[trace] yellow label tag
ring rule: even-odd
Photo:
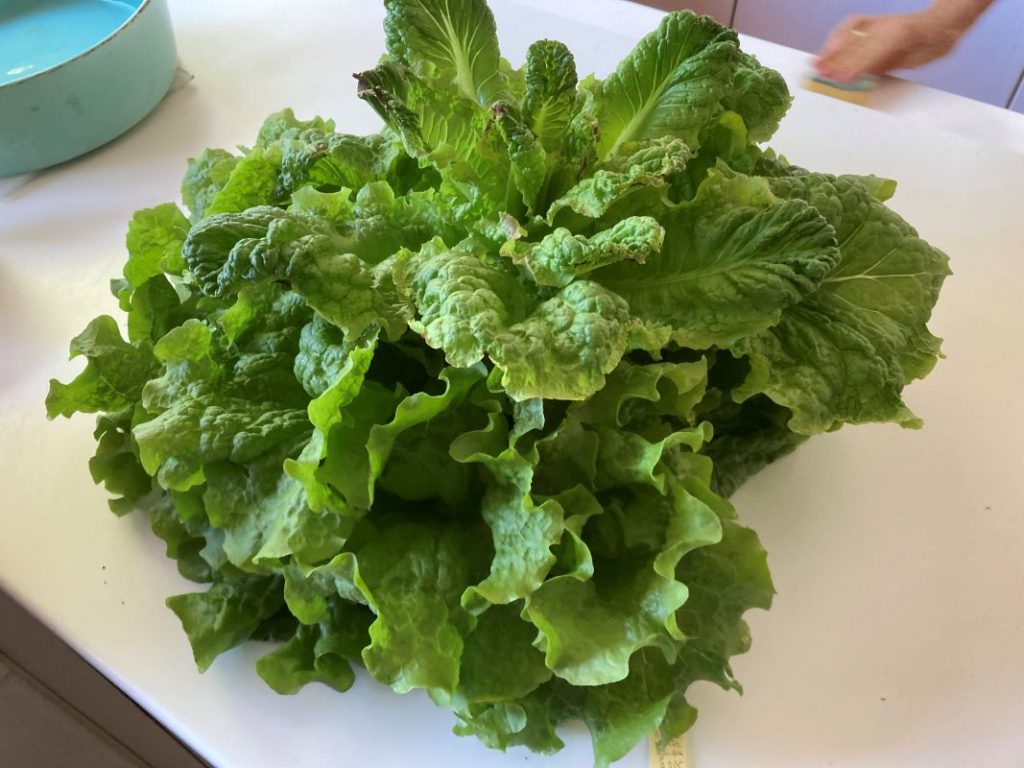
[[[693,768],[688,759],[685,733],[668,744],[663,752],[657,748],[659,737],[657,733],[650,738],[650,768]]]

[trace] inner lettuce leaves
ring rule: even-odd
[[[387,52],[376,66],[357,75],[357,92],[386,123],[369,137],[338,133],[329,119],[300,120],[288,109],[269,116],[250,150],[208,149],[187,164],[182,200],[137,212],[129,224],[124,275],[111,283],[122,317],[99,316],[70,345],[85,367],[71,383],[50,382],[48,416],[98,413],[92,476],[110,492],[116,514],[143,508],[184,576],[209,587],[166,601],[181,621],[200,669],[249,638],[280,642],[256,667],[273,690],[289,694],[314,681],[347,691],[357,664],[401,694],[420,687],[455,714],[456,731],[499,749],[559,750],[561,724],[582,719],[593,735],[595,766],[608,766],[656,729],[668,741],[696,722],[686,688],[699,679],[739,691],[729,658],[750,648],[745,610],[769,607],[774,592],[764,550],[727,499],[747,478],[814,435],[865,421],[920,426],[903,397],[904,386],[932,370],[941,349],[926,325],[948,271],[947,260],[885,204],[895,183],[874,177],[831,176],[791,166],[764,146],[791,102],[783,79],[740,50],[735,33],[690,12],[669,13],[608,78],[578,78],[572,53],[559,42],[538,41],[519,70],[501,57],[493,16],[483,0],[385,0]]]

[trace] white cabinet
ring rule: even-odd
[[[1024,66],[1024,2],[1020,0],[997,0],[951,55],[918,70],[895,73],[911,80],[1001,106],[1008,105]],[[874,15],[917,10],[928,5],[927,0],[831,0],[827,3],[816,0],[737,0],[734,24],[740,32],[811,52],[819,50],[829,31],[848,14]]]
[[[712,16],[720,22],[727,25],[731,23],[732,15],[736,0],[640,0],[645,4],[665,10],[674,10],[689,9],[701,14]]]

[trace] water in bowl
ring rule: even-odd
[[[0,86],[29,77],[57,65],[82,53],[108,37],[134,14],[144,0],[8,0],[0,4]]]

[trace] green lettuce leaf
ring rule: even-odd
[[[195,223],[202,219],[208,206],[220,191],[225,186],[240,158],[222,149],[209,148],[203,151],[198,157],[189,159],[187,171],[181,186],[182,199],[191,212],[191,222]]]
[[[118,412],[130,407],[139,401],[143,386],[158,371],[158,364],[148,343],[141,341],[130,344],[123,339],[114,319],[109,316],[100,316],[92,321],[70,344],[70,358],[84,356],[88,360],[85,369],[68,385],[52,379],[46,401],[47,416],[52,419],[59,415],[69,417],[74,413]]]
[[[441,377],[445,387],[443,394],[435,395],[419,392],[399,400],[385,391],[370,395],[365,402],[356,400],[343,418],[342,428],[330,435],[328,447],[329,456],[323,468],[323,477],[337,487],[353,507],[368,509],[374,501],[376,479],[380,477],[400,436],[406,431],[435,419],[448,410],[457,407],[474,384],[483,379],[484,374],[478,366],[462,369],[446,369]],[[375,393],[374,389],[367,389],[366,393]]]
[[[742,52],[730,91],[725,96],[722,103],[723,107],[741,115],[752,141],[765,141],[774,134],[792,102],[785,79],[776,71],[761,65],[753,55]]]
[[[691,423],[696,406],[704,400],[708,374],[707,360],[702,359],[686,363],[657,363],[638,365],[623,361],[608,378],[604,387],[585,402],[572,406],[572,411],[584,423],[618,428],[646,421],[652,414],[673,416],[683,423]]]
[[[557,41],[536,41],[519,69],[501,58],[493,16],[484,0],[385,0],[386,55],[356,77],[356,92],[385,122],[380,131],[362,137],[337,131],[333,121],[283,109],[267,117],[250,148],[206,150],[189,161],[181,191],[188,218],[174,202],[139,211],[129,223],[124,271],[110,286],[125,322],[101,315],[70,344],[86,365],[69,383],[50,382],[48,416],[96,413],[96,449],[88,468],[119,516],[139,507],[183,576],[208,588],[170,598],[202,670],[220,653],[249,640],[276,643],[255,665],[272,690],[289,695],[314,682],[346,692],[360,667],[401,694],[420,687],[455,716],[455,731],[499,750],[519,745],[547,755],[563,748],[559,727],[581,720],[592,734],[595,768],[615,763],[652,731],[666,744],[697,721],[687,690],[697,680],[740,692],[730,659],[751,646],[745,611],[769,607],[774,592],[764,550],[727,500],[749,477],[817,433],[868,420],[918,425],[902,399],[904,386],[932,370],[940,345],[926,326],[948,268],[946,258],[886,206],[896,182],[870,175],[833,177],[800,169],[764,146],[791,103],[783,78],[738,49],[737,34],[690,12],[670,13],[607,78],[578,80],[573,54]]]
[[[772,181],[776,194],[810,201],[829,218],[840,242],[840,262],[811,297],[783,314],[782,322],[770,332],[741,342],[735,350],[751,357],[751,376],[733,395],[739,400],[761,391],[794,413],[787,426],[796,432],[808,435],[837,428],[842,422],[894,421],[910,428],[920,424],[901,399],[903,385],[928,373],[938,358],[939,342],[925,327],[943,281],[949,273],[947,257],[917,237],[916,232],[896,214],[879,202],[857,180],[810,175]]]
[[[440,91],[454,91],[461,97],[488,107],[503,93],[505,86],[499,64],[500,55],[493,16],[483,0],[385,0],[387,15],[384,23],[388,52],[416,72],[419,77],[430,80],[432,85]]]
[[[280,577],[257,577],[253,576],[233,581],[222,581],[213,585],[206,592],[178,595],[167,599],[167,606],[179,617],[191,645],[199,671],[205,671],[217,656],[249,639],[257,630],[262,622],[275,614],[283,604]]]
[[[367,669],[375,678],[402,693],[417,688],[426,688],[447,696],[453,694],[457,686],[466,629],[458,599],[471,579],[463,534],[453,529],[409,523],[391,526],[381,531],[355,552],[358,563],[355,584],[377,617],[369,628],[370,643],[361,654]]]
[[[354,675],[349,660],[358,660],[361,649],[368,643],[368,628],[373,615],[365,608],[334,600],[324,621],[312,626],[303,624],[297,627],[293,636],[282,646],[256,662],[257,673],[279,694],[293,694],[310,682],[321,682],[339,691],[347,691],[354,683]]]
[[[568,229],[558,228],[538,242],[510,240],[501,248],[501,254],[526,268],[537,285],[564,287],[577,278],[601,267],[623,261],[644,262],[648,255],[660,251],[664,237],[664,228],[652,217],[631,217],[618,222],[612,229],[604,230],[589,238],[582,235],[573,235]]]
[[[642,739],[654,730],[663,719],[675,691],[672,668],[663,655],[650,649],[643,649],[631,658],[629,676],[621,682],[593,687],[584,692],[583,718],[591,733],[594,746],[595,768],[604,768],[623,757]]]
[[[144,209],[135,213],[129,225],[126,243],[129,255],[123,271],[124,277],[131,289],[136,290],[149,280],[166,272],[180,273],[183,265],[181,250],[189,229],[188,221],[174,203],[168,203],[149,209]]]
[[[720,109],[738,64],[738,52],[735,33],[722,27],[709,18],[686,14],[668,14],[662,21],[657,30],[646,36],[612,74],[601,83],[596,94],[598,120],[601,136],[598,146],[598,155],[602,160],[614,156],[625,144],[663,136],[676,136],[694,149],[698,146],[701,129]]]
[[[131,410],[98,416],[94,437],[97,441],[96,453],[89,461],[90,474],[96,484],[102,483],[107,491],[116,497],[108,502],[112,511],[119,515],[127,514],[144,498],[150,493],[153,487],[152,478],[141,465],[131,434]]]
[[[491,474],[490,483],[481,500],[481,517],[491,530],[494,553],[488,577],[466,591],[461,598],[462,606],[472,613],[484,611],[490,605],[507,604],[529,595],[541,585],[556,560],[551,548],[560,541],[564,531],[564,512],[558,501],[548,500],[540,504],[533,503],[530,492],[533,474],[533,463],[513,448],[507,448],[495,457],[483,452],[469,453],[466,440],[451,447],[453,455],[458,461],[483,463]]]
[[[604,685],[625,679],[629,674],[629,658],[643,647],[659,648],[670,659],[676,652],[676,641],[683,639],[674,614],[688,599],[688,587],[675,578],[675,565],[688,551],[720,541],[721,527],[716,509],[681,483],[670,478],[665,497],[656,491],[637,491],[628,508],[623,508],[620,517],[626,521],[644,521],[644,525],[657,527],[652,547],[627,547],[615,557],[595,553],[593,578],[582,581],[571,575],[551,578],[526,600],[524,615],[540,629],[535,645],[545,652],[546,665],[559,677],[575,685]]]
[[[815,290],[838,260],[835,231],[816,209],[800,200],[777,200],[765,179],[715,174],[706,179],[694,201],[680,205],[664,215],[665,239],[661,252],[641,265],[621,263],[594,274],[593,278],[622,296],[635,314],[672,326],[675,343],[699,349],[714,345],[728,346],[778,323],[784,310]]]
[[[491,608],[480,616],[476,627],[466,637],[462,654],[458,697],[468,703],[487,703],[515,700],[528,695],[552,677],[551,671],[544,665],[544,656],[531,645],[536,629],[519,617],[521,607],[511,604]]]
[[[691,157],[690,148],[677,137],[658,137],[639,144],[628,145],[630,150],[606,162],[591,175],[581,180],[552,203],[548,210],[547,221],[552,224],[566,208],[578,214],[593,219],[605,217],[614,206],[624,204],[634,193],[647,192],[649,199],[652,191],[658,194],[654,199],[655,207],[660,200],[659,190],[668,187],[669,179],[686,167]],[[637,206],[638,210],[652,206],[646,201]]]
[[[576,280],[547,301],[536,303],[536,294],[499,263],[487,262],[466,251],[443,251],[443,243],[401,262],[396,280],[416,308],[418,317],[409,323],[432,347],[444,350],[449,364],[468,367],[487,356],[503,371],[502,386],[514,400],[548,396],[561,399],[583,399],[600,388],[606,373],[610,372],[637,338],[635,324],[630,321],[628,308],[621,298],[593,282]]]
[[[507,102],[497,102],[493,108],[494,122],[508,152],[511,177],[514,184],[521,196],[528,213],[536,211],[539,199],[544,188],[549,170],[546,152],[542,144],[527,126],[517,108]]]
[[[234,164],[224,185],[212,197],[203,210],[203,216],[230,213],[238,213],[252,207],[273,204],[278,198],[277,183],[281,165],[280,154],[276,147],[265,149],[256,146]]]
[[[401,317],[373,287],[377,279],[371,266],[354,253],[345,252],[351,243],[321,219],[298,213],[290,213],[268,206],[258,206],[241,213],[209,217],[191,230],[183,248],[186,261],[204,293],[214,297],[232,296],[246,283],[256,281],[285,282],[323,317],[353,335],[358,335],[378,321],[393,326],[402,322]]]
[[[568,48],[558,41],[543,40],[532,44],[527,52],[524,73],[526,84],[523,107],[527,126],[540,142],[546,152],[551,154],[564,152],[566,132],[570,121],[576,109],[576,98],[577,76],[574,58]]]

